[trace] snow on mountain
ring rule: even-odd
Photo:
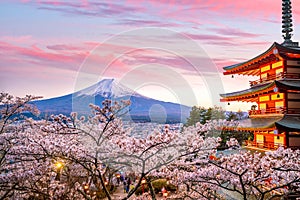
[[[143,96],[123,85],[114,79],[104,79],[91,86],[71,94],[66,95],[49,99],[35,101],[34,103],[40,110],[44,116],[51,114],[58,114],[60,113],[68,115],[72,112],[76,112],[80,114],[90,114],[90,103],[100,105],[106,99],[113,99],[117,101],[126,99],[131,101],[131,105],[128,108],[128,113],[124,116],[124,119],[142,122],[160,122],[164,123],[166,122],[171,123],[184,122],[189,115],[191,108],[180,104],[156,100],[148,97]]]
[[[77,92],[76,91],[76,96],[83,96],[81,95],[89,96],[93,96],[100,95],[106,98],[112,98],[128,96],[142,96],[140,95],[131,89],[118,82],[117,80],[113,79],[104,79],[89,87],[84,89]]]

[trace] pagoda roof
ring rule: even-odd
[[[220,95],[223,99],[220,100],[223,101],[255,101],[258,99],[256,99],[259,95],[267,93],[273,91],[276,86],[280,90],[278,91],[287,90],[293,90],[300,91],[300,80],[277,80],[270,82],[256,85],[248,89],[240,91],[230,93],[220,94]]]
[[[248,128],[263,128],[268,129],[266,128],[271,128],[275,127],[275,122],[276,122],[282,119],[282,117],[280,116],[278,117],[268,117],[254,118],[250,118],[242,120],[239,121],[239,127]]]
[[[279,129],[288,131],[292,131],[299,132],[300,130],[300,116],[291,116],[287,115],[285,116],[280,120],[276,122],[275,123],[276,127]]]
[[[282,58],[300,58],[300,48],[298,47],[292,47],[284,46],[275,42],[274,42],[269,49],[264,52],[261,54],[247,61],[228,66],[224,67],[223,69],[225,70],[224,75],[233,74],[255,75],[259,75],[260,71],[260,66],[261,66],[268,63],[278,61]]]
[[[246,131],[273,131],[275,128],[275,124],[276,122],[281,120],[282,118],[282,116],[272,116],[272,117],[254,118],[249,118],[241,120],[238,121],[238,126],[234,127],[226,127],[225,129],[229,130]]]
[[[274,81],[276,82],[276,86],[281,89],[286,90],[293,90],[300,91],[300,80],[281,80],[279,81]]]
[[[220,94],[220,95],[223,99],[220,100],[223,101],[255,101],[259,94],[265,93],[273,90],[275,86],[275,82],[270,82],[272,83],[267,83],[258,85],[245,90],[230,93]],[[253,99],[254,98],[256,99]]]

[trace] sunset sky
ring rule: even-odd
[[[212,106],[219,103],[219,93],[245,89],[249,87],[248,81],[258,77],[222,76],[222,67],[247,60],[256,56],[269,48],[273,42],[282,43],[281,24],[281,0],[255,0],[247,1],[225,0],[193,0],[173,1],[169,0],[151,1],[136,0],[114,1],[85,0],[79,1],[38,0],[34,1],[28,0],[17,1],[13,0],[0,0],[0,91],[19,96],[30,94],[51,98],[71,93],[95,83],[103,78],[116,78],[125,85],[147,96],[161,100],[177,102],[188,105]],[[294,29],[293,41],[300,41],[300,0],[292,0]],[[248,109],[252,106],[232,102],[230,106],[221,102],[228,110]]]

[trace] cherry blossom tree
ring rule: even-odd
[[[51,116],[50,119],[37,121],[29,119],[19,124],[14,124],[16,128],[15,134],[6,132],[2,134],[4,139],[10,142],[11,147],[3,169],[6,173],[2,173],[3,191],[13,191],[13,193],[5,192],[6,196],[11,195],[15,197],[38,198],[64,198],[79,197],[88,199],[92,197],[92,187],[97,194],[97,188],[102,188],[110,200],[110,194],[107,188],[107,177],[106,172],[110,169],[120,169],[124,167],[129,168],[140,175],[136,188],[141,184],[141,180],[162,167],[170,164],[180,158],[186,157],[201,151],[211,151],[217,142],[217,138],[204,139],[202,135],[211,126],[202,125],[195,126],[194,130],[187,128],[183,133],[169,130],[167,125],[163,131],[156,131],[144,138],[133,138],[128,130],[123,129],[122,121],[117,117],[125,113],[124,109],[130,102],[124,100],[120,103],[107,100],[101,106],[91,105],[92,115],[87,118],[83,117],[78,118],[76,113],[72,113],[70,117],[62,115]],[[127,195],[127,199],[134,194],[134,189]]]
[[[58,141],[60,148],[61,144],[66,149],[60,149],[56,152],[49,154],[71,163],[68,165],[76,165],[81,169],[75,177],[85,176],[84,182],[81,180],[81,188],[77,188],[77,190],[85,199],[97,198],[99,191],[104,191],[108,199],[111,199],[111,195],[109,191],[109,179],[112,175],[107,172],[114,172],[114,169],[119,169],[123,165],[113,161],[114,149],[119,147],[114,142],[114,137],[126,134],[126,130],[123,129],[122,122],[119,117],[126,112],[125,108],[131,103],[129,101],[113,102],[110,100],[105,100],[102,104],[102,106],[90,105],[92,114],[86,118],[84,117],[78,117],[76,113],[71,113],[71,118],[63,115],[51,116],[51,120],[41,127],[41,128],[45,133],[58,135],[63,138]],[[69,137],[74,138],[74,141],[70,140]],[[75,168],[75,172],[79,170]]]
[[[144,178],[146,179],[148,183],[152,181],[148,177],[161,176],[156,172],[167,167],[171,168],[178,165],[180,163],[184,169],[196,164],[194,161],[196,157],[201,160],[207,160],[209,156],[215,154],[220,141],[220,137],[214,137],[211,135],[216,135],[222,131],[222,127],[230,125],[232,123],[225,120],[213,120],[203,125],[199,123],[193,126],[186,127],[181,131],[170,131],[168,125],[165,126],[163,131],[156,131],[144,138],[135,138],[130,136],[120,138],[116,141],[122,151],[117,154],[119,157],[115,158],[116,161],[127,163],[131,170],[137,173],[139,178],[135,187],[136,188],[129,192],[128,197],[132,195],[139,186]],[[152,199],[155,199],[154,194],[152,194]],[[151,186],[150,191],[151,193]]]
[[[9,153],[13,146],[13,141],[18,137],[18,133],[20,129],[24,130],[24,127],[16,126],[20,120],[26,119],[25,114],[31,114],[36,115],[40,112],[32,105],[28,103],[41,97],[36,97],[29,95],[22,98],[18,97],[14,97],[6,93],[0,93],[0,172],[1,178],[4,177],[7,170],[5,167],[6,163],[13,161],[8,158]],[[12,187],[8,186],[5,181],[0,181],[0,195],[1,199],[9,196],[12,189],[15,186],[11,183]]]
[[[299,172],[300,152],[299,150],[294,151],[290,149],[280,148],[273,152],[268,152],[264,155],[247,151],[241,151],[227,156],[223,155],[219,157],[211,157],[207,160],[202,161],[198,159],[196,165],[190,165],[190,163],[179,164],[171,168],[166,168],[163,174],[180,186],[185,184],[186,188],[182,188],[179,196],[188,197],[194,199],[219,199],[226,198],[226,195],[233,195],[240,199],[271,199],[277,197],[282,197],[294,192],[299,192],[300,176]],[[190,167],[185,167],[186,164]]]
[[[231,122],[224,120],[211,120],[204,124],[197,123],[182,130],[171,130],[167,124],[163,129],[154,130],[151,134],[141,137],[133,136],[130,128],[125,128],[120,117],[126,113],[126,108],[130,105],[129,101],[114,102],[106,99],[101,106],[91,105],[91,116],[85,117],[72,112],[70,116],[58,115],[53,115],[48,119],[36,120],[24,117],[24,113],[38,114],[37,109],[29,102],[38,98],[29,95],[24,98],[15,98],[7,94],[0,94],[1,113],[0,117],[0,157],[0,198],[25,199],[97,199],[101,197],[100,192],[104,192],[108,199],[112,199],[110,189],[112,176],[121,169],[127,172],[134,172],[137,178],[135,186],[127,195],[126,199],[132,197],[145,178],[151,193],[151,198],[155,199],[154,190],[151,191],[151,183],[154,178],[166,178],[178,187],[177,197],[196,199],[221,199],[229,195],[236,195],[241,199],[269,199],[282,196],[299,191],[300,181],[300,152],[281,148],[275,151],[262,154],[245,151],[236,151],[229,155],[222,155],[216,153],[222,139],[218,137],[226,126],[236,126],[236,122]],[[228,147],[238,148],[239,144],[233,138],[227,141]]]

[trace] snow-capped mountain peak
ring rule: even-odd
[[[46,117],[50,114],[57,114],[59,113],[68,115],[72,112],[76,112],[82,115],[88,115],[90,112],[90,104],[100,105],[106,99],[112,99],[118,101],[124,99],[132,101],[129,108],[128,106],[128,113],[122,117],[123,119],[143,122],[156,122],[165,123],[184,122],[189,115],[191,108],[183,105],[156,100],[148,97],[143,96],[125,86],[114,79],[104,79],[91,86],[71,94],[66,95],[49,99],[41,100],[33,102]]]
[[[87,95],[88,96],[93,96],[100,95],[107,98],[109,97],[113,97],[134,96],[141,96],[131,89],[118,82],[117,80],[113,79],[104,79],[91,86],[81,90],[77,92],[77,96]]]

